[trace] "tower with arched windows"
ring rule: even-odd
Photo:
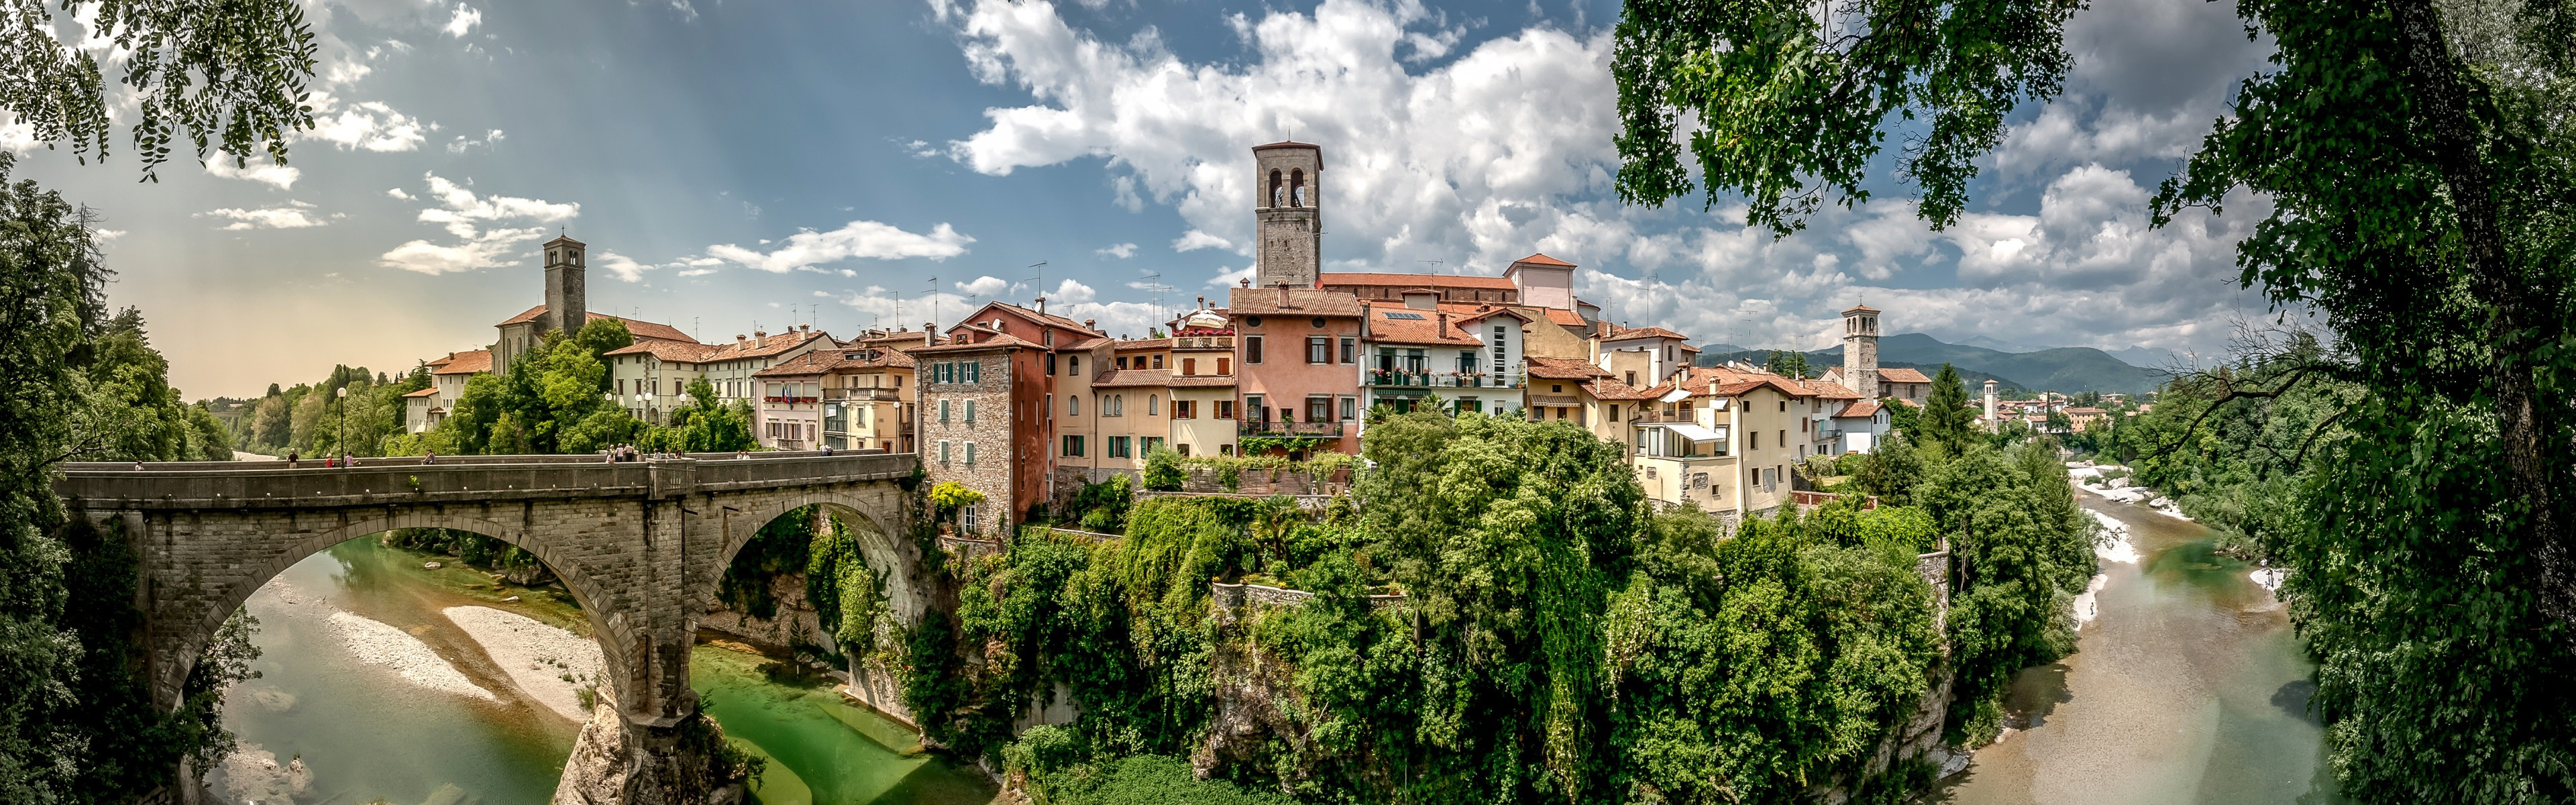
[[[1268,288],[1282,284],[1299,288],[1315,287],[1320,279],[1320,237],[1322,229],[1319,210],[1321,161],[1319,145],[1287,141],[1253,147],[1257,171],[1255,207],[1257,238],[1255,277],[1258,285]]]
[[[1861,304],[1843,311],[1844,323],[1841,382],[1861,395],[1863,399],[1876,399],[1881,397],[1878,366],[1879,310]]]

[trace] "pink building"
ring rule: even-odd
[[[1241,437],[1325,437],[1337,440],[1332,449],[1356,454],[1358,421],[1361,416],[1359,380],[1361,310],[1357,298],[1349,293],[1285,286],[1232,289],[1226,314],[1236,326],[1235,365],[1242,412],[1238,427]]]

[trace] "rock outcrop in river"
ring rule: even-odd
[[[582,728],[552,800],[554,805],[721,805],[743,801],[744,786],[715,754],[725,745],[722,730],[703,714],[678,727],[659,729],[634,726],[611,704],[602,700]]]

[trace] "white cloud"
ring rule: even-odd
[[[1137,248],[1137,243],[1127,242],[1094,250],[1096,255],[1124,259],[1132,258]]]
[[[1232,249],[1233,245],[1230,241],[1197,229],[1193,229],[1173,241],[1171,245],[1176,252],[1185,252],[1208,248]]]
[[[410,200],[414,198],[409,192],[401,188],[389,188],[385,193],[390,197],[401,200]]]
[[[197,217],[225,219],[233,222],[219,228],[224,230],[287,229],[324,226],[328,222],[312,212],[314,205],[299,201],[290,201],[288,205],[256,209],[224,208],[198,213]]]
[[[503,140],[505,136],[503,130],[497,129],[490,129],[482,139],[471,139],[464,135],[457,135],[447,146],[447,150],[452,153],[462,153],[471,148],[479,146],[489,147]]]
[[[467,35],[473,27],[481,21],[481,13],[472,7],[459,3],[456,8],[452,17],[441,29],[452,37],[461,38]]]
[[[695,277],[715,273],[717,269],[709,268],[697,268],[679,271],[674,275],[682,278]]]
[[[594,264],[606,269],[612,274],[622,280],[629,283],[640,282],[644,272],[657,267],[649,264],[640,263],[628,257],[604,249],[593,261]]]
[[[951,283],[958,291],[969,296],[984,297],[991,297],[1004,293],[1012,288],[1011,282],[987,275],[978,277],[972,281]]]
[[[92,230],[93,239],[98,242],[104,242],[116,239],[129,233],[125,230],[103,229]]]
[[[789,237],[781,248],[765,252],[730,244],[710,246],[706,254],[749,268],[779,273],[850,259],[878,259],[927,258],[939,261],[965,253],[974,238],[957,233],[949,223],[938,224],[928,233],[909,233],[895,226],[873,221],[853,221],[835,230],[820,232],[808,229]]]
[[[1048,296],[1051,301],[1060,304],[1073,304],[1093,302],[1098,297],[1094,288],[1072,279],[1063,279]]]
[[[239,179],[267,184],[281,190],[289,189],[300,177],[300,170],[291,166],[277,164],[265,157],[249,161],[246,167],[237,167],[233,157],[218,150],[205,164],[209,174],[219,178]]]
[[[423,239],[410,241],[382,255],[379,261],[384,266],[434,275],[515,265],[522,244],[543,238],[549,230],[543,226],[510,226],[501,224],[539,224],[561,222],[578,216],[579,204],[509,196],[481,196],[465,186],[433,174],[427,174],[428,198],[439,205],[421,210],[417,217],[420,222],[441,224],[457,243],[439,244]]]
[[[343,149],[361,149],[380,152],[415,151],[425,140],[424,124],[419,120],[399,112],[384,103],[372,101],[343,105],[326,93],[316,92],[309,101],[315,110],[315,128],[299,135],[299,139],[330,141]]]
[[[13,116],[0,111],[0,119],[8,122],[0,122],[0,148],[22,154],[43,144],[36,136],[34,126],[30,123],[15,120]]]

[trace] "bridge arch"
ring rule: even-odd
[[[250,559],[248,572],[225,582],[220,589],[202,591],[209,595],[207,611],[199,614],[180,637],[177,650],[165,659],[160,670],[169,691],[176,692],[185,681],[200,653],[229,617],[244,606],[250,596],[298,562],[345,542],[399,529],[438,528],[469,532],[493,538],[528,551],[562,582],[580,606],[602,652],[603,666],[598,677],[608,685],[607,695],[622,705],[631,703],[630,679],[636,644],[635,634],[585,566],[527,529],[465,511],[451,510],[408,510],[343,520],[339,525],[271,542]]]
[[[800,509],[817,506],[840,516],[853,526],[853,540],[868,567],[885,575],[887,602],[899,621],[907,625],[917,624],[927,607],[924,586],[911,577],[920,557],[906,534],[899,498],[887,494],[857,495],[838,490],[818,489],[807,492],[782,493],[738,513],[727,511],[724,539],[712,564],[712,575],[693,585],[689,596],[696,609],[692,616],[701,615],[716,605],[719,581],[735,559],[763,527]]]

